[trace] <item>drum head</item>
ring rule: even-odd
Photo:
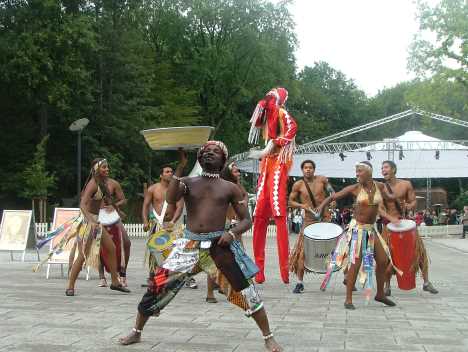
[[[172,247],[174,240],[175,240],[175,236],[165,230],[161,230],[152,234],[147,243],[147,246],[150,251],[154,251],[161,252],[171,247]]]
[[[343,230],[340,226],[333,223],[322,222],[320,223],[315,223],[308,226],[304,229],[304,236],[314,240],[327,240],[335,238],[339,236],[343,231]]]
[[[416,224],[414,221],[407,219],[402,219],[398,225],[391,223],[388,224],[387,227],[390,231],[395,232],[404,232],[412,230],[416,228]]]

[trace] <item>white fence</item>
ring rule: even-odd
[[[463,231],[463,225],[447,225],[443,226],[419,226],[418,229],[420,235],[424,237],[440,237],[452,235],[462,235]]]
[[[440,237],[454,235],[461,235],[463,231],[463,225],[448,225],[444,226],[421,226],[418,228],[420,236],[427,237]],[[123,224],[128,233],[129,237],[134,238],[145,238],[147,234],[143,230],[143,224],[136,223],[132,224]],[[38,237],[40,238],[44,237],[47,232],[51,227],[51,223],[36,223],[36,232]],[[267,237],[275,237],[276,229],[274,225],[269,225],[267,229]],[[251,229],[243,235],[247,237],[252,237],[252,229]]]
[[[147,234],[143,229],[143,224],[137,223],[131,224],[123,224],[130,238],[145,238]],[[35,223],[36,231],[38,238],[44,237],[47,232],[50,231],[52,224],[50,223]],[[267,237],[275,237],[275,225],[270,225],[267,229]],[[244,236],[251,237],[252,235],[252,229],[251,229],[245,233]]]

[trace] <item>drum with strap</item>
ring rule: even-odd
[[[331,253],[334,251],[338,237],[342,234],[343,230],[341,227],[335,224],[326,222],[319,223],[315,223],[308,226],[304,229],[304,265],[306,269],[312,272],[323,274],[327,272],[328,265]]]
[[[403,290],[410,290],[416,288],[415,273],[411,268],[415,258],[416,234],[416,224],[414,221],[405,219],[400,221],[398,225],[391,223],[387,225],[387,228],[390,233],[390,244],[393,261],[396,267],[403,271],[403,275],[396,275],[397,277],[398,287]]]

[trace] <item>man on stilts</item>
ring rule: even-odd
[[[265,279],[264,271],[266,234],[267,228],[270,218],[275,218],[278,252],[281,278],[284,283],[289,283],[289,267],[288,263],[289,251],[287,216],[287,186],[289,170],[292,164],[292,158],[295,148],[295,137],[297,130],[297,124],[284,107],[288,96],[287,90],[283,88],[274,88],[268,92],[264,98],[258,103],[251,119],[251,128],[249,136],[249,143],[256,143],[261,133],[266,144],[266,146],[261,153],[261,160],[257,190],[257,204],[253,215],[254,219],[253,242],[255,261],[260,270],[255,279],[257,283],[263,283]]]

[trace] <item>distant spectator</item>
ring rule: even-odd
[[[417,213],[414,220],[415,221],[417,226],[419,226],[423,223],[424,217],[422,212],[417,212]]]
[[[462,218],[463,230],[462,238],[465,238],[468,231],[468,206],[464,206],[464,213]]]
[[[426,226],[433,226],[433,219],[431,213],[429,209],[427,209],[424,213],[424,222]]]
[[[299,234],[300,230],[302,226],[303,219],[300,211],[296,211],[292,221],[293,232]]]
[[[458,223],[457,214],[457,210],[455,209],[451,209],[450,214],[448,218],[448,225],[457,225]]]
[[[441,210],[441,212],[439,214],[439,222],[438,220],[439,225],[446,225],[447,223],[449,211],[449,209],[444,209],[446,210]]]
[[[439,219],[435,210],[433,210],[431,214],[431,218],[432,218],[433,225],[438,225],[439,223]]]

